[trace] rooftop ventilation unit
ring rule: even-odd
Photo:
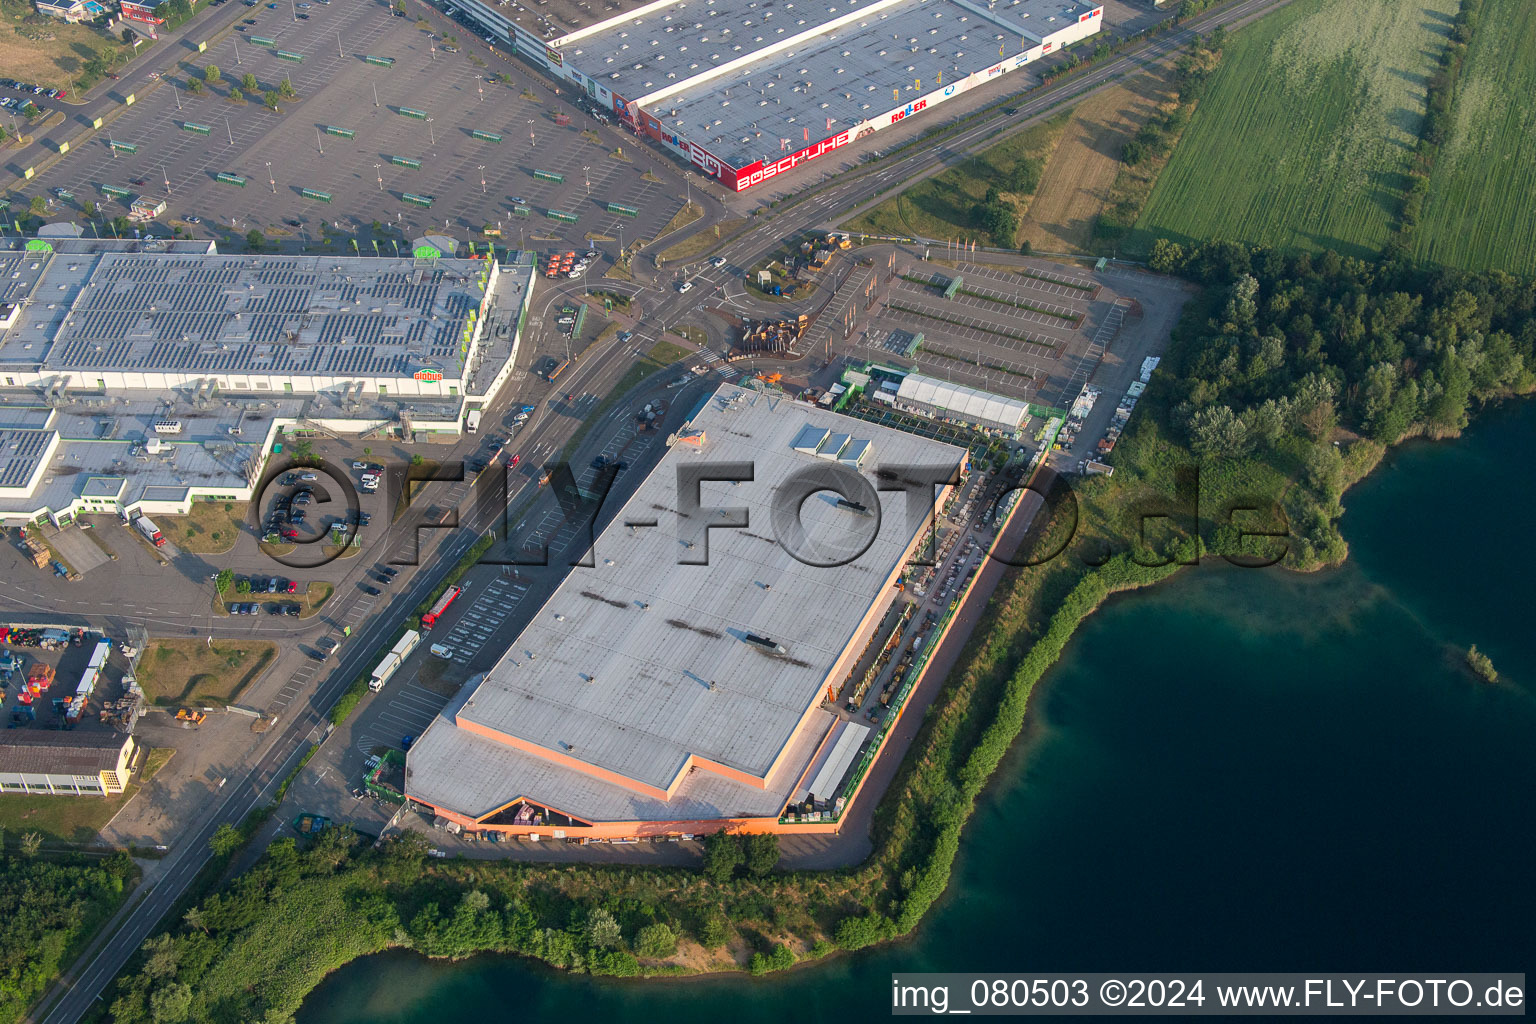
[[[775,654],[787,654],[786,648],[769,638],[752,633],[748,633],[743,637],[744,642],[768,653]]]

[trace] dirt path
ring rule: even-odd
[[[1029,241],[1035,248],[1049,252],[1088,252],[1095,220],[1108,199],[1118,171],[1123,147],[1159,105],[1174,98],[1166,75],[1150,72],[1135,76],[1119,86],[1094,95],[1078,105],[1042,175],[1042,180],[1019,232],[1019,241]]]

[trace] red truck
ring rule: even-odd
[[[165,539],[161,532],[149,518],[142,515],[135,519],[134,524],[142,535],[157,547],[162,547],[165,543]]]

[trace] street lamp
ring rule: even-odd
[[[582,168],[584,176],[584,180],[588,196],[590,196],[590,185],[589,174],[590,166],[583,166]]]
[[[429,131],[429,138],[433,147],[435,147],[435,130],[433,127],[433,118],[427,116],[426,121]]]
[[[373,166],[375,167],[379,190],[383,192],[383,187],[381,170],[382,164],[377,163]]]
[[[272,174],[271,165],[271,161],[266,161],[265,165],[267,169],[269,177],[269,183],[273,194],[276,194],[275,181]]]
[[[323,139],[322,139],[320,127],[317,125],[315,129],[317,137],[317,146],[320,155],[324,156],[323,145]]]
[[[535,121],[532,119],[528,119],[530,142],[530,148],[533,147],[535,139],[534,127]]]
[[[477,78],[477,92],[479,96],[479,102],[483,102],[483,79]]]
[[[486,191],[486,181],[484,173],[486,165],[477,165],[477,169],[479,170],[483,195]]]
[[[168,196],[171,192],[171,185],[168,178],[168,174],[165,165],[162,165],[162,177]]]

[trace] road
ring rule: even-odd
[[[85,964],[42,1020],[47,1024],[68,1024],[79,1019],[185,891],[209,857],[208,839],[221,822],[238,821],[269,798],[270,791],[309,744],[323,737],[328,708],[363,667],[363,661],[440,577],[436,572],[422,572],[406,594],[398,595],[360,631],[337,666],[293,716],[281,724],[246,777],[229,782],[229,796],[201,819],[188,824],[185,837],[113,930],[105,930],[80,961]],[[906,185],[941,171],[973,146],[996,141],[998,116],[959,131],[935,147],[913,146],[910,153],[876,164],[871,170],[807,194],[807,198],[706,255],[726,257],[727,267],[704,269],[691,278],[703,286],[687,295],[674,292],[648,310],[637,325],[636,338],[586,358],[561,386],[574,394],[598,390],[603,380],[616,380],[632,349],[662,339],[662,324],[680,322],[730,277],[778,247],[783,239],[843,218],[897,184]],[[1007,119],[1018,131],[1065,101],[1106,87],[1147,62],[1164,56],[1217,25],[1238,26],[1286,2],[1282,0],[1246,0],[1216,11],[1019,104],[1021,112]],[[558,452],[578,422],[575,418],[542,414],[532,430],[519,439],[520,446]],[[468,527],[432,567],[446,572],[500,510],[478,504],[460,524]],[[508,498],[515,505],[525,492],[522,488]],[[877,803],[881,792],[873,791],[865,799]]]

